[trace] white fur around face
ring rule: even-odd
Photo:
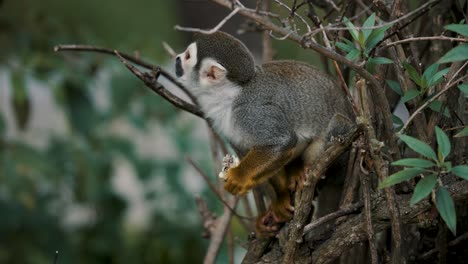
[[[240,142],[241,138],[240,131],[235,130],[232,109],[233,103],[239,93],[241,88],[237,84],[233,83],[226,78],[227,70],[213,58],[204,58],[201,63],[199,72],[194,73],[194,68],[197,63],[197,46],[195,42],[188,46],[183,53],[179,54],[184,74],[179,79],[193,94],[197,98],[202,110],[208,118],[212,120],[214,129],[229,140],[233,142]],[[208,78],[206,76],[207,71],[212,67],[216,67],[216,79]],[[186,58],[188,53],[190,58]]]
[[[234,124],[233,111],[233,103],[240,91],[240,87],[232,83],[227,83],[225,84],[214,88],[204,89],[203,87],[197,95],[198,100],[205,115],[212,120],[214,128],[221,134],[233,142],[240,142],[240,131],[236,131]]]
[[[179,78],[180,81],[185,84],[185,83],[189,82],[190,77],[192,74],[194,68],[197,63],[197,47],[196,42],[192,42],[187,48],[184,52],[177,55],[181,60],[181,64],[184,71],[184,75],[180,77]]]

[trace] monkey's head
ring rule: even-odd
[[[198,87],[202,89],[223,86],[229,83],[233,83],[241,85],[249,81],[255,74],[255,65],[254,60],[250,52],[244,44],[229,34],[222,32],[217,32],[212,34],[195,34],[195,41],[190,44],[184,52],[177,55],[176,60],[175,69],[177,77],[185,84],[190,87]]]

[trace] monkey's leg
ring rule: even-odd
[[[290,197],[288,176],[283,168],[274,176],[269,180],[270,183],[273,188],[274,192],[270,209],[266,211],[263,215],[258,216],[256,224],[256,229],[258,234],[267,236],[271,235],[278,230],[281,224],[291,219],[295,210],[291,204]]]
[[[288,185],[289,191],[293,193],[298,190],[302,189],[304,184],[305,178],[305,166],[302,157],[297,157],[292,161],[285,166],[285,169],[288,181]]]
[[[266,181],[272,177],[290,161],[294,155],[295,150],[294,145],[290,147],[260,147],[262,148],[255,147],[247,153],[247,155],[242,159],[237,167],[231,168],[226,172],[226,181],[224,188],[231,193],[235,195],[243,195],[253,187]]]
[[[328,146],[336,142],[338,142],[343,139],[341,137],[353,126],[353,122],[347,117],[341,114],[337,113],[331,119],[325,131],[317,138],[312,141],[304,152],[302,156],[305,163],[306,167],[313,167],[313,163],[323,152]]]

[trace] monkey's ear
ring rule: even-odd
[[[226,74],[226,71],[223,66],[219,67],[214,65],[212,65],[206,74],[207,78],[208,78],[211,80],[219,80],[224,78]]]
[[[222,65],[218,63],[213,60],[208,60],[203,63],[202,71],[202,75],[201,78],[205,80],[210,84],[214,84],[218,83],[222,81],[226,78],[227,71]]]

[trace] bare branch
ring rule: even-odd
[[[141,72],[137,68],[130,64],[123,58],[117,50],[115,53],[120,60],[131,72],[145,83],[147,87],[148,87],[155,92],[171,103],[175,106],[180,108],[193,114],[203,118],[203,114],[199,108],[195,105],[190,104],[181,99],[170,92],[161,85],[162,84],[157,83],[157,78],[161,72],[159,68],[154,71],[150,74],[146,74]],[[191,98],[192,96],[187,90],[187,94],[190,94]]]
[[[163,47],[166,51],[171,57],[172,58],[174,59],[177,55],[177,54],[172,48],[169,44],[164,41],[162,43]]]
[[[197,32],[205,34],[212,34],[219,30],[227,21],[240,11],[241,7],[237,7],[213,28],[209,30],[204,30],[196,28],[186,27],[182,27],[178,25],[175,26],[175,29],[181,31],[193,32]]]
[[[219,192],[216,187],[210,180],[206,174],[201,170],[199,166],[195,164],[195,163],[190,157],[186,157],[186,159],[192,166],[202,177],[205,180],[209,187],[215,194],[228,210],[231,210],[234,215],[239,218],[240,222],[244,226],[246,230],[249,230],[248,226],[242,221],[242,219],[253,220],[252,218],[240,215],[236,212],[234,208],[230,207],[227,201],[225,201]]]
[[[212,264],[216,263],[216,259],[220,249],[225,236],[231,220],[232,215],[232,211],[227,208],[228,207],[232,208],[236,207],[238,201],[238,197],[230,197],[232,198],[228,201],[228,205],[225,207],[223,215],[217,219],[216,227],[211,237],[209,246],[204,260],[204,264]]]
[[[366,230],[365,217],[362,213],[355,216],[351,216],[349,220],[337,227],[330,238],[325,242],[316,248],[312,253],[312,257],[309,261],[305,260],[302,262],[307,263],[322,264],[331,263],[349,248],[367,239]],[[398,195],[395,199],[401,207],[402,214],[401,219],[402,224],[419,224],[423,226],[428,224],[427,219],[434,218],[432,213],[433,205],[428,199],[423,200],[416,205],[410,206],[410,202],[411,195]],[[375,223],[374,227],[376,233],[387,229],[390,225],[389,219],[391,218],[391,214],[388,210],[389,206],[383,197],[378,193],[372,196],[371,200],[375,202],[373,207],[372,214]],[[448,188],[455,202],[465,201],[468,200],[468,181],[460,181],[446,187]],[[306,244],[303,246],[307,247],[310,245]]]
[[[364,211],[366,222],[366,228],[368,239],[369,247],[371,258],[371,264],[378,264],[378,257],[376,248],[375,237],[372,221],[371,208],[370,191],[369,182],[368,176],[370,175],[364,173],[360,173],[361,188],[363,196],[364,204]]]
[[[435,3],[441,0],[431,0],[422,5],[414,10],[402,16],[397,19],[375,26],[362,27],[358,27],[358,26],[354,27],[355,30],[361,30],[376,29],[388,26],[394,25],[394,24],[404,20],[416,14],[430,6],[434,3]],[[322,31],[347,31],[351,29],[352,28],[346,27],[338,27],[328,26],[326,27],[317,29],[309,33],[312,35],[312,36]]]
[[[172,75],[161,68],[161,67],[151,64],[133,56],[115,50],[87,45],[58,45],[54,47],[54,52],[65,51],[84,51],[102,53],[117,56],[122,63],[136,76],[144,82],[146,86],[159,95],[178,108],[193,114],[199,117],[204,118],[203,114],[197,105],[197,101],[193,95],[189,92],[187,88],[176,80]],[[195,104],[195,105],[189,103],[179,98],[169,91],[162,85],[157,83],[157,79],[161,75],[180,88]],[[143,73],[127,62],[127,60],[152,71],[151,73]]]
[[[387,43],[387,44],[382,47],[382,48],[386,48],[404,43],[412,42],[417,41],[436,40],[447,41],[457,42],[461,42],[468,43],[468,39],[464,38],[455,38],[443,36],[430,36],[428,37],[419,37],[409,38],[397,41]]]
[[[307,28],[307,32],[310,32],[311,30],[310,26],[309,25],[305,19],[303,17],[296,13],[295,12],[293,13],[292,9],[287,5],[284,3],[278,0],[273,0],[281,6],[288,10],[292,14],[300,19],[306,27]]]
[[[383,160],[380,149],[381,149],[382,145],[377,139],[375,130],[370,123],[371,117],[370,106],[371,102],[368,97],[367,86],[365,80],[360,80],[355,84],[360,97],[361,107],[361,114],[362,112],[361,120],[365,128],[364,133],[366,137],[366,141],[370,156],[373,161],[374,170],[377,175],[379,180],[382,181],[388,177],[388,162]],[[385,196],[390,214],[391,218],[391,226],[393,242],[392,255],[392,261],[396,262],[401,260],[401,227],[400,216],[393,187],[389,187],[384,189]]]
[[[310,232],[314,229],[330,221],[340,217],[354,213],[355,213],[363,207],[363,203],[362,202],[358,202],[358,203],[353,204],[345,208],[340,209],[337,211],[329,214],[317,219],[311,223],[306,225],[304,228],[304,235]]]

